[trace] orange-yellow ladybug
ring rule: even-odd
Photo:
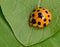
[[[52,18],[52,14],[51,13],[48,9],[39,7],[40,8],[38,8],[34,10],[33,11],[30,16],[30,18],[29,22],[30,26],[32,26],[42,28],[48,25],[50,22]]]

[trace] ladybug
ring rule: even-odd
[[[50,22],[52,18],[52,15],[50,11],[46,8],[39,7],[39,8],[34,9],[31,14],[30,17],[29,21],[29,25],[32,26],[40,28],[42,28],[48,25]]]

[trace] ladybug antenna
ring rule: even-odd
[[[41,0],[38,0],[38,7],[39,9],[40,5]]]

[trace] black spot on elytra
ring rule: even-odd
[[[32,17],[36,16],[34,15],[36,14],[32,14]]]
[[[50,15],[47,16],[50,17]]]
[[[49,23],[51,21],[49,18]]]
[[[45,28],[46,24],[46,23],[44,23],[43,25]]]
[[[35,24],[36,22],[36,20],[34,19],[32,19],[32,24]]]
[[[42,13],[38,13],[38,17],[42,19],[43,16]]]
[[[44,23],[46,20],[47,19],[44,19]]]
[[[38,22],[38,25],[41,25],[41,22]]]
[[[44,7],[43,10],[45,10]]]
[[[48,13],[48,11],[44,11],[47,13]]]
[[[40,10],[37,10],[38,13]]]

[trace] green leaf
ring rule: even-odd
[[[24,46],[19,43],[18,42],[15,38],[12,32],[5,19],[0,9],[0,47],[26,47]],[[44,40],[43,43],[39,43],[31,46],[29,47],[60,47],[60,29],[58,30],[59,32],[54,35],[54,36],[49,39],[48,38],[45,42]]]
[[[50,38],[46,40],[41,43],[36,44],[29,47],[60,47],[60,29],[58,30],[59,32],[55,34],[55,35]]]
[[[0,47],[22,47],[24,46],[20,44],[16,39],[12,32],[12,31],[9,26],[3,15],[1,11],[1,7],[0,9]]]
[[[52,13],[52,17],[53,17],[51,22],[50,25],[49,25],[46,27],[42,29],[34,28],[29,26],[29,18],[30,14],[35,7],[36,9],[38,2],[38,0],[24,0],[26,1],[22,0],[1,0],[1,7],[4,15],[6,19],[10,25],[16,37],[23,45],[28,46],[41,42],[42,42],[48,38],[55,34],[60,27],[59,23],[60,25],[60,19],[59,21],[60,15],[59,17],[60,13],[59,15],[60,11],[59,12],[60,8],[60,7],[57,6],[60,6],[59,4],[60,0],[43,0],[45,1],[41,0],[41,4],[40,2],[41,5],[39,6],[46,8],[48,8]]]

